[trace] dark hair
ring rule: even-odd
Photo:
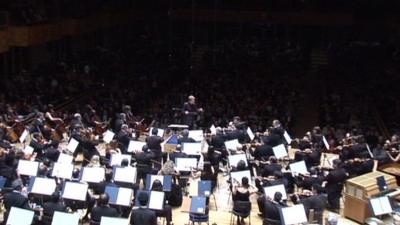
[[[182,136],[184,137],[188,137],[189,133],[189,130],[188,129],[184,129],[182,132]]]
[[[156,191],[163,191],[163,186],[160,180],[156,179],[156,181],[155,179],[152,185],[151,190]]]
[[[138,195],[138,201],[141,207],[142,206],[143,206],[147,205],[148,201],[149,198],[148,193],[144,192],[140,192]]]
[[[274,201],[279,202],[282,200],[282,193],[278,191],[276,193],[275,191],[274,197]]]
[[[272,163],[277,163],[277,158],[274,156],[270,156],[269,161]]]
[[[98,205],[104,205],[108,204],[109,199],[109,195],[106,193],[104,193],[100,195],[98,201]]]
[[[158,131],[158,129],[157,128],[153,128],[152,131],[152,135],[157,135]]]
[[[125,159],[122,159],[121,164],[121,166],[125,167],[129,165],[129,160],[127,158],[123,158]]]
[[[246,166],[246,164],[244,160],[240,160],[237,164],[237,169],[238,171],[243,170],[245,170]]]
[[[248,188],[249,186],[249,181],[247,177],[242,177],[242,181],[241,182],[243,187]]]

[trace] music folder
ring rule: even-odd
[[[24,143],[24,142],[28,136],[29,135],[29,131],[25,129],[19,138],[20,143]]]
[[[289,164],[290,169],[293,176],[295,176],[297,174],[307,174],[308,172],[306,165],[304,160],[302,161],[301,161]]]
[[[32,155],[34,150],[34,148],[28,145],[23,149],[23,152],[28,155]]]
[[[67,213],[56,211],[55,210],[53,217],[51,225],[78,225],[80,217],[78,213]]]
[[[51,176],[54,177],[56,177],[64,179],[69,179],[69,181],[72,177],[74,166],[71,164],[60,163],[56,162],[57,163],[54,163]]]
[[[225,141],[224,144],[227,150],[237,150],[237,148],[240,144],[238,140],[239,139],[232,139],[234,140]]]
[[[138,152],[142,151],[143,146],[146,145],[146,142],[138,141],[132,141],[132,139],[129,143],[127,152]]]
[[[172,183],[172,176],[168,175],[155,175],[147,174],[146,179],[146,190],[151,190],[152,185],[155,180],[160,180],[163,186],[163,191],[171,191]]]
[[[135,200],[135,204],[136,206],[140,206],[138,199],[139,194],[143,192],[147,193],[149,197],[149,199],[148,203],[146,207],[150,209],[159,210],[163,210],[164,206],[165,193],[164,192],[154,191],[138,190],[136,194]]]
[[[66,181],[63,187],[62,194],[62,198],[67,199],[75,200],[80,201],[86,201],[86,197],[88,188],[88,184],[84,183],[82,183]]]
[[[135,183],[136,183],[137,172],[137,168],[135,167],[128,166],[126,167],[113,167],[113,180],[117,182],[130,183],[134,184]]]
[[[24,209],[13,207],[11,207],[10,213],[9,213],[6,224],[9,225],[31,225],[33,220],[34,215],[34,211]]]
[[[129,225],[129,219],[127,218],[122,218],[108,217],[102,216],[101,218],[100,225]]]
[[[188,137],[192,138],[197,142],[201,142],[204,138],[203,130],[189,130],[189,134]]]
[[[67,146],[67,150],[71,152],[72,153],[74,153],[79,144],[79,143],[76,139],[72,138],[71,138]]]
[[[131,155],[129,154],[113,154],[111,155],[110,166],[114,166],[115,165],[120,166],[122,162],[123,159],[127,159],[130,165],[131,161]]]
[[[109,196],[109,204],[124,206],[130,206],[133,194],[133,190],[129,188],[124,188],[116,186],[106,186],[105,191]]]
[[[197,165],[198,163],[196,158],[175,158],[175,164],[177,168],[178,171],[191,171],[192,168],[197,168]]]
[[[212,135],[216,135],[217,131],[216,126],[215,128],[214,124],[210,127],[210,131]]]
[[[164,136],[164,129],[157,128],[157,136],[162,137]],[[152,126],[149,130],[149,134],[152,135],[152,132],[153,128]]]
[[[207,197],[211,195],[212,191],[212,182],[208,180],[201,180],[199,181],[198,182],[198,196],[203,196]]]
[[[101,167],[83,167],[82,171],[81,172],[80,181],[84,181],[92,183],[99,183],[104,180],[105,174],[105,169]]]
[[[103,141],[108,144],[109,143],[112,141],[115,135],[115,133],[109,130],[107,130],[103,135]]]
[[[49,178],[35,177],[31,177],[29,182],[28,191],[31,193],[36,194],[45,195],[49,196],[53,194],[53,193],[56,189],[56,183],[54,179]]]
[[[251,141],[255,138],[255,136],[251,129],[250,128],[249,126],[246,131]]]
[[[276,192],[280,192],[282,195],[282,199],[285,200],[287,199],[287,195],[285,187],[283,184],[278,184],[280,185],[267,186],[263,188],[265,196],[267,196],[271,199],[274,199],[274,196]]]
[[[17,169],[19,174],[29,176],[36,176],[39,168],[39,162],[34,161],[22,160],[20,159],[18,163],[18,167]]]
[[[206,212],[206,197],[198,196],[193,196],[191,199],[190,213],[203,214],[207,213]]]
[[[307,223],[308,221],[305,210],[303,204],[298,204],[288,207],[283,207],[279,209],[282,225],[290,225]]]
[[[237,154],[235,155],[229,155],[228,157],[228,161],[230,166],[236,167],[239,162],[239,161],[243,160],[245,163],[247,167],[248,165],[247,159],[245,154]]]
[[[369,199],[369,205],[371,210],[374,215],[374,216],[378,216],[386,214],[389,214],[393,212],[393,210],[391,202],[388,196],[381,196],[383,197],[373,198]]]
[[[200,155],[201,153],[202,148],[202,144],[200,143],[183,143],[182,150],[182,152],[186,153],[188,155]]]
[[[288,145],[290,145],[292,141],[292,139],[286,130],[284,133],[284,138]]]
[[[237,181],[240,185],[242,181],[243,176],[244,177],[247,177],[250,185],[252,182],[250,170],[246,170],[244,171],[240,171],[232,172],[230,173],[231,177],[231,183],[232,185],[236,183]]]
[[[323,143],[326,149],[329,150],[330,148],[329,144],[326,138],[324,137],[326,136],[322,136]]]
[[[283,144],[279,144],[281,145],[278,145],[272,148],[273,150],[273,152],[276,158],[279,159],[283,158],[287,156],[288,156],[287,150],[286,149],[284,145]]]
[[[57,161],[58,163],[71,164],[73,160],[73,156],[71,155],[66,154],[64,153],[60,153],[60,154]]]

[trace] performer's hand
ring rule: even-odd
[[[199,112],[203,112],[204,111],[203,108],[199,108],[198,110]]]
[[[189,111],[185,111],[185,114],[188,115],[189,113]]]

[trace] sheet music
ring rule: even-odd
[[[303,161],[295,162],[296,163],[292,163],[289,165],[293,176],[295,176],[295,174],[304,174],[308,173],[308,172],[304,159]]]
[[[245,162],[246,166],[248,165],[247,159],[245,154],[237,154],[235,155],[229,155],[228,157],[229,165],[232,166],[236,167],[239,161],[242,160]]]
[[[187,154],[190,155],[200,155],[201,153],[201,143],[183,143],[183,147],[182,151]]]
[[[195,141],[199,142],[203,140],[204,138],[203,130],[189,130],[189,134],[188,137],[193,138]]]
[[[118,191],[118,196],[116,202],[117,205],[128,206],[130,206],[133,194],[133,190],[129,188],[124,188],[120,187]]]
[[[160,184],[164,184],[164,176],[160,175],[150,175],[150,189],[152,188],[153,182],[156,180],[158,180],[162,183]]]
[[[198,179],[194,179],[196,180],[192,180],[190,183],[189,188],[189,196],[198,196],[199,184]]]
[[[82,174],[81,181],[91,182],[94,183],[98,183],[104,180],[105,175],[105,171],[104,168],[100,167],[84,167],[83,170]]]
[[[71,138],[67,146],[67,150],[71,152],[72,153],[74,153],[76,149],[79,144],[79,143],[76,139],[72,138]]]
[[[216,131],[217,132],[215,125],[214,127],[214,123],[210,128],[210,131],[212,135],[216,135]]]
[[[111,157],[110,166],[112,166],[116,165],[120,166],[123,159],[127,159],[130,165],[131,159],[131,155],[125,154],[112,154]]]
[[[19,138],[20,143],[24,143],[24,142],[28,136],[29,135],[29,131],[25,129]]]
[[[289,225],[307,223],[308,221],[303,204],[299,204],[288,207],[281,208],[281,212],[283,219],[284,225]]]
[[[176,158],[176,166],[178,171],[191,171],[192,168],[197,168],[197,159],[195,158]]]
[[[392,213],[393,211],[393,210],[388,197],[386,196],[384,196],[382,197],[370,199],[371,205],[375,216],[377,216]]]
[[[292,141],[292,139],[286,130],[285,129],[284,136],[284,137],[288,145],[289,144],[290,145]]]
[[[326,149],[329,150],[330,148],[329,144],[326,139],[325,136],[322,136],[323,142]]]
[[[100,225],[129,225],[129,219],[122,218],[108,217],[102,216],[101,219]]]
[[[103,141],[108,144],[109,143],[112,141],[115,135],[115,133],[109,130],[107,130],[103,135]]]
[[[60,154],[57,161],[58,163],[71,164],[73,160],[73,156],[71,155],[66,154],[62,153],[60,153]]]
[[[31,155],[32,155],[32,154],[34,150],[34,148],[28,145],[24,148],[23,152],[26,154]]]
[[[32,193],[46,195],[50,196],[51,195],[52,195],[56,188],[56,183],[54,179],[53,179],[37,177],[34,179],[34,183],[31,192]]]
[[[66,179],[71,179],[72,177],[72,175],[74,167],[72,164],[69,164],[61,163],[55,162],[52,171],[52,176],[55,177]]]
[[[67,181],[65,184],[63,193],[62,197],[66,199],[69,199],[82,201],[86,201],[86,197],[88,188],[88,184],[83,183],[71,182]]]
[[[78,225],[80,217],[78,213],[67,213],[56,211],[55,210],[53,217],[51,225]]]
[[[248,135],[251,141],[255,138],[255,135],[254,134],[250,128],[251,127],[248,127],[246,132],[247,132]]]
[[[243,177],[247,177],[249,181],[249,183],[252,183],[251,175],[250,170],[244,170],[246,171],[241,171],[233,172],[229,173],[231,174],[231,180],[232,184],[233,184],[237,183],[233,181],[238,181],[236,182],[241,183]]]
[[[278,145],[272,148],[273,150],[273,152],[276,158],[279,159],[283,158],[287,156],[288,156],[287,150],[286,149],[284,145],[283,144],[279,144],[281,145]]]
[[[34,215],[34,211],[23,209],[17,208],[12,206],[6,223],[8,225],[31,225]]]
[[[34,161],[22,160],[20,159],[18,164],[18,168],[17,169],[19,174],[23,175],[32,176],[36,176],[38,171],[39,166],[39,162]]]
[[[366,144],[367,149],[369,154],[371,158],[374,158],[373,154],[368,144]]]
[[[225,141],[224,143],[227,150],[237,150],[237,148],[240,144],[238,140],[239,139],[235,139],[233,140]]]
[[[157,136],[162,137],[164,136],[164,129],[157,128],[158,132],[157,131]],[[152,131],[153,127],[151,127],[149,131],[150,136],[152,133]]]
[[[161,210],[163,209],[164,201],[164,197],[165,193],[164,192],[152,191],[151,192],[149,202],[149,207],[147,208],[152,209]]]
[[[285,200],[287,199],[287,195],[285,187],[283,184],[278,184],[280,185],[276,185],[264,187],[264,194],[270,198],[270,199],[274,199],[274,196],[276,192],[280,192],[282,195],[282,199]]]
[[[137,168],[128,166],[129,167],[117,167],[115,168],[114,177],[114,181],[124,182],[128,183],[132,183],[132,184],[136,182],[137,170]]]
[[[127,152],[138,152],[142,151],[143,146],[146,145],[146,142],[138,141],[130,141]]]

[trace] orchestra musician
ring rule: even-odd
[[[162,152],[161,151],[161,143],[165,140],[161,137],[157,136],[158,132],[158,130],[157,128],[153,128],[151,134],[151,136],[148,136],[145,140],[148,148],[153,152],[155,161],[160,162],[155,164],[156,168],[160,169],[161,167]]]
[[[200,114],[203,113],[203,109],[202,108],[198,108],[195,101],[195,97],[193,95],[189,95],[191,96],[188,96],[188,101],[183,104],[182,110],[183,120],[183,124],[185,124],[189,126],[189,129],[195,129],[197,128],[197,124],[196,123]]]

